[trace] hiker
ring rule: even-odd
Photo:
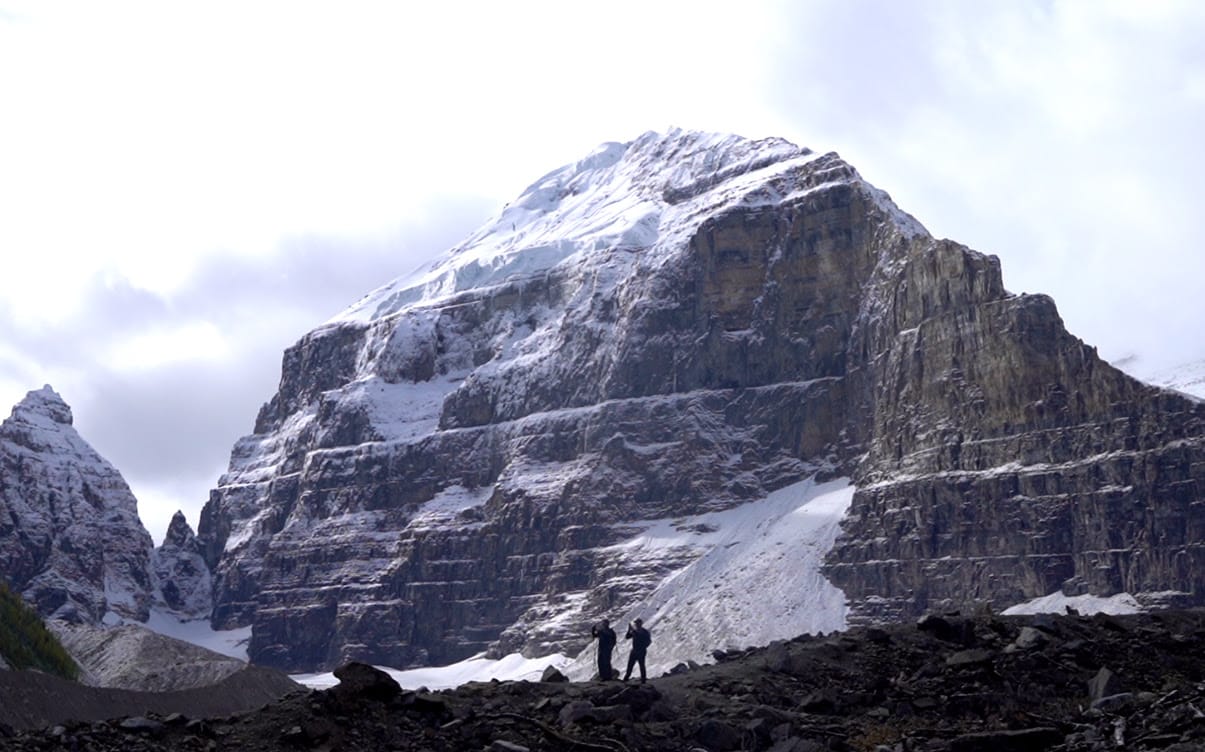
[[[642,619],[637,618],[634,622],[629,624],[625,638],[632,640],[632,646],[627,665],[627,670],[623,678],[625,682],[630,678],[634,665],[639,664],[641,683],[646,683],[646,668],[645,661],[647,650],[651,642],[651,633],[643,627]]]
[[[614,630],[610,628],[608,619],[603,619],[600,623],[592,626],[591,631],[592,637],[598,639],[597,660],[599,679],[603,681],[611,680],[616,676],[611,664],[612,653],[617,642],[617,636]]]

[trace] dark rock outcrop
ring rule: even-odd
[[[795,752],[902,750],[925,752],[1061,750],[1067,752],[1194,750],[1205,746],[1200,708],[1205,702],[1205,620],[1199,611],[1130,617],[962,617],[963,638],[988,658],[963,664],[949,658],[968,648],[910,624],[874,629],[859,628],[825,638],[805,636],[731,654],[718,663],[633,686],[618,683],[480,682],[437,693],[399,689],[386,674],[364,665],[340,669],[345,683],[323,691],[290,694],[249,712],[227,717],[211,703],[229,701],[234,694],[228,686],[195,691],[183,716],[167,710],[185,696],[147,704],[135,694],[110,694],[107,707],[122,713],[107,721],[78,722],[65,712],[46,721],[44,730],[17,733],[0,725],[3,748],[17,752],[55,748],[158,750],[250,749],[445,750],[737,750]],[[1128,692],[1090,703],[1089,683],[1108,665]],[[0,672],[0,723],[21,724]],[[1015,651],[1023,629],[1040,630],[1045,640]],[[60,706],[86,707],[68,690]]]
[[[291,669],[327,667],[352,659],[400,666],[449,662],[480,651],[577,652],[597,617],[632,610],[661,582],[699,558],[701,549],[670,545],[639,558],[618,547],[645,524],[739,504],[808,478],[852,477],[858,490],[824,573],[849,596],[853,622],[915,616],[928,609],[979,602],[1001,607],[1070,586],[1097,593],[1175,593],[1187,603],[1201,600],[1205,405],[1141,384],[1099,360],[1093,350],[1066,332],[1050,298],[1006,292],[997,259],[930,235],[834,154],[819,155],[785,144],[675,132],[611,146],[536,183],[493,222],[416,277],[381,288],[286,351],[279,391],[263,409],[203,512],[198,534],[215,577],[215,626],[254,625],[251,658]]]

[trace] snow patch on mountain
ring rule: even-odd
[[[845,595],[820,574],[823,559],[833,544],[856,489],[846,478],[825,483],[808,480],[778,490],[764,499],[724,510],[683,518],[650,522],[641,533],[614,548],[626,558],[663,557],[665,548],[690,547],[702,550],[697,559],[662,582],[638,605],[612,622],[622,626],[641,617],[654,636],[647,667],[655,675],[683,661],[709,662],[713,650],[749,647],[804,634],[843,630],[847,627]],[[568,672],[572,678],[587,678],[593,673],[594,646],[575,659]]]
[[[1205,399],[1205,359],[1183,364],[1175,368],[1151,375],[1147,380],[1151,383],[1200,399]]]
[[[1004,610],[1002,615],[1026,615],[1044,613],[1068,613],[1068,608],[1082,615],[1101,613],[1117,615],[1139,613],[1144,610],[1134,597],[1126,592],[1106,597],[1087,594],[1075,596],[1068,596],[1059,591],[1051,594],[1015,605]]]
[[[386,667],[377,667],[389,674],[405,689],[425,688],[429,690],[450,689],[470,682],[507,681],[538,681],[546,668],[551,665],[561,670],[570,662],[568,657],[556,654],[535,658],[527,658],[519,654],[512,654],[500,659],[489,659],[479,655],[447,666],[399,670]],[[327,689],[337,685],[339,681],[332,672],[292,675],[292,679],[313,689]]]
[[[1173,366],[1161,365],[1150,361],[1147,357],[1136,353],[1127,355],[1111,361],[1111,365],[1146,383],[1161,387],[1197,399],[1205,399],[1205,359],[1199,351],[1192,358]]]
[[[214,630],[207,619],[183,619],[176,613],[165,609],[157,608],[151,610],[149,617],[144,626],[154,632],[202,647],[213,652],[246,662],[248,658],[247,648],[251,635],[252,627],[248,626],[231,630]]]

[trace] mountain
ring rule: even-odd
[[[12,411],[11,416],[0,425],[0,570],[13,590],[22,594],[43,617],[79,623],[114,623],[122,619],[146,621],[154,597],[149,565],[152,541],[138,517],[136,500],[119,472],[101,456],[73,429],[71,409],[50,386],[29,393]]]
[[[153,578],[156,584],[157,605],[164,611],[184,620],[207,619],[212,608],[212,577],[204,558],[201,545],[182,513],[177,511],[170,522],[162,544],[152,552],[150,562]]]
[[[1201,600],[1205,410],[1200,402],[1133,380],[1065,331],[1052,299],[1006,292],[997,259],[933,236],[840,158],[789,144],[675,130],[602,147],[585,159],[545,175],[467,240],[415,274],[383,286],[304,337],[284,354],[279,390],[259,413],[253,434],[240,440],[201,517],[197,537],[214,577],[214,627],[252,626],[251,659],[292,670],[326,669],[352,658],[399,667],[452,662],[480,651],[576,654],[587,644],[590,622],[643,615],[659,636],[649,658],[706,658],[711,647],[747,644],[978,603],[1001,608],[1060,591],[1132,595],[1150,604]]]

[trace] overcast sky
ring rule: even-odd
[[[1130,368],[1149,373],[1205,356],[1205,224],[1205,2],[898,1],[586,2],[25,2],[0,2],[0,412],[48,382],[69,402],[80,433],[123,472],[139,500],[141,516],[157,542],[178,507],[193,525],[237,438],[251,431],[257,410],[275,392],[283,349],[365,293],[449,248],[545,172],[588,154],[597,144],[674,126],[760,137],[776,135],[820,151],[837,151],[936,234],[1000,256],[1009,290],[1052,294],[1069,329],[1113,361],[1140,355]]]

